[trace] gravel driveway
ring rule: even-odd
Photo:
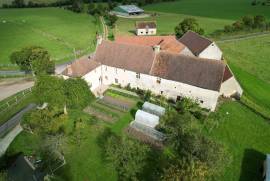
[[[32,87],[34,85],[34,81],[28,78],[8,78],[0,81],[0,101],[19,92],[28,88]]]

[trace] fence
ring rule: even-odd
[[[30,110],[31,110],[37,106],[34,104],[29,104],[28,106],[23,109],[14,116],[11,119],[0,126],[0,137],[4,136],[6,133],[20,123],[21,119],[24,114],[25,113],[29,111]]]
[[[32,92],[32,87],[29,88],[24,90],[18,93],[14,96],[12,96],[5,101],[6,100],[1,101],[4,103],[1,104],[0,102],[0,113],[4,112],[11,108],[15,105],[16,105],[20,102],[27,96]]]

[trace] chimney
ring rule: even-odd
[[[67,68],[67,75],[72,75],[73,71],[72,70],[71,65],[67,65],[66,70]]]
[[[153,49],[155,53],[158,53],[160,50],[160,45],[156,45],[152,47],[154,48]]]

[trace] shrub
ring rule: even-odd
[[[227,33],[233,32],[234,30],[233,26],[229,25],[225,25],[224,28],[224,32]]]
[[[232,24],[234,31],[244,30],[242,29],[244,29],[244,25],[242,21],[235,21],[237,22],[233,23],[233,26]]]
[[[243,24],[247,27],[251,28],[254,24],[254,18],[252,16],[246,15],[248,16],[243,16],[242,19]]]

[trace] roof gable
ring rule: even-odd
[[[212,41],[208,39],[203,37],[196,33],[191,31],[188,31],[178,40],[185,45],[191,50],[193,54],[197,56],[203,51],[210,45],[213,43]]]

